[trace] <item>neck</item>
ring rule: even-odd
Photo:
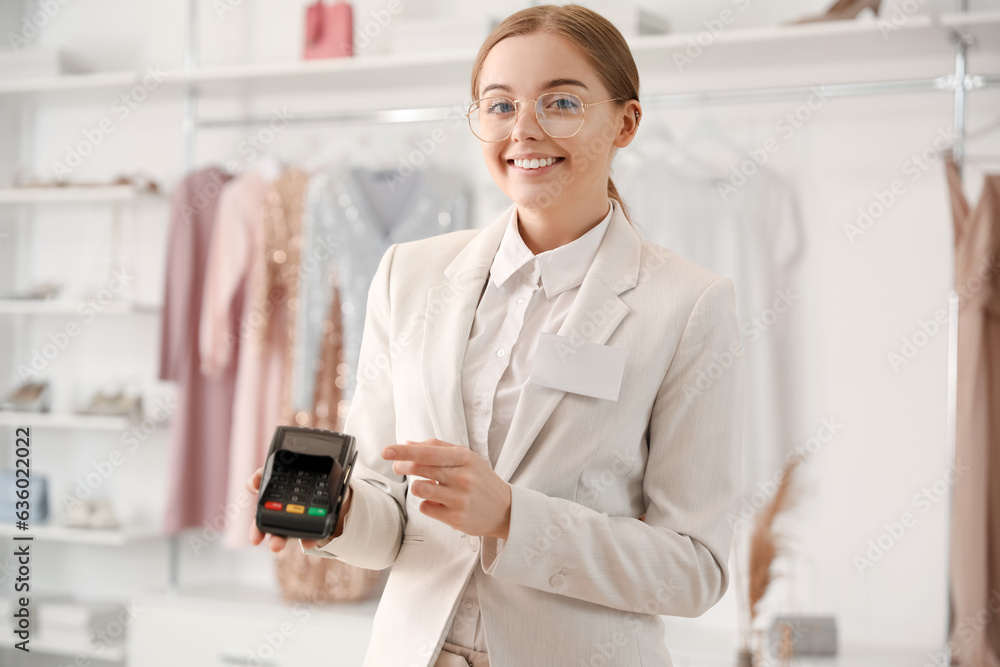
[[[530,251],[536,255],[572,242],[600,223],[608,213],[610,204],[606,193],[602,193],[600,197],[587,198],[568,205],[558,204],[542,209],[517,206],[518,230],[522,239]]]

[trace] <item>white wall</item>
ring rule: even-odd
[[[807,482],[789,568],[801,575],[792,587],[779,585],[769,602],[770,612],[836,613],[843,643],[935,648],[945,640],[947,500],[920,514],[911,497],[944,475],[946,460],[946,334],[937,334],[912,362],[894,373],[885,356],[945,304],[952,274],[950,218],[941,164],[924,173],[857,244],[847,244],[841,227],[895,179],[906,179],[902,166],[911,154],[931,144],[938,129],[951,126],[951,98],[943,93],[832,100],[769,164],[798,191],[807,250],[790,281],[805,295],[788,319],[791,372],[799,390],[786,398],[795,443],[807,441],[827,417],[843,424],[843,430],[813,458],[803,472]],[[183,64],[186,2],[75,0],[66,4],[32,42],[40,46],[66,49],[99,69],[180,68]],[[0,291],[50,276],[65,274],[80,293],[99,287],[107,267],[110,225],[105,208],[66,208],[0,214],[0,230],[13,238],[0,240]],[[101,318],[52,363],[52,374],[60,379],[56,408],[69,409],[83,401],[104,377],[138,370],[154,392],[170,390],[153,382],[158,343],[156,318]],[[143,103],[73,173],[74,180],[103,180],[138,169],[169,188],[184,175],[180,97],[162,96]],[[246,0],[221,17],[207,0],[199,11],[201,65],[296,60],[301,49],[302,2]],[[22,110],[0,101],[0,178],[8,178],[16,159],[43,176],[84,131],[112,113],[113,94],[84,103],[28,103]],[[40,587],[129,594],[130,586],[163,581],[165,554],[152,546],[107,562],[85,547],[62,547],[37,565]],[[158,517],[162,511],[166,434],[161,432],[102,487],[130,517]],[[294,163],[343,142],[390,142],[407,148],[426,131],[421,127],[307,126],[288,128],[270,147],[277,156]],[[49,472],[56,492],[67,491],[116,445],[114,437],[38,431],[35,468]],[[127,258],[139,274],[138,297],[156,301],[162,291],[166,208],[155,205],[135,210],[125,221]],[[270,558],[262,551],[234,554],[216,547],[197,555],[182,541],[182,581],[191,583],[227,580],[273,587]],[[443,144],[431,161],[473,175],[478,225],[504,204],[481,164],[475,142],[462,131]],[[0,319],[2,383],[14,383],[13,367],[64,323],[57,318]],[[757,146],[790,105],[775,103],[712,108],[737,142]],[[279,103],[307,112],[343,101],[334,90],[262,100],[205,100],[200,110],[206,115],[269,109]],[[819,11],[827,2],[755,2],[741,18],[740,28],[772,24]],[[877,564],[860,574],[852,560],[908,509],[919,519]],[[729,1],[647,3],[668,14],[676,30],[698,30]],[[248,128],[206,131],[198,138],[197,165],[232,159]],[[701,620],[670,619],[671,634],[681,640],[691,627],[736,627],[733,591]],[[994,121],[1000,92],[973,92],[969,124],[973,130]],[[476,10],[479,3],[408,2],[402,19]],[[683,137],[705,110],[647,111],[647,122],[662,121]],[[372,106],[425,96],[426,90],[372,92]],[[21,17],[7,8],[0,15],[0,33],[19,29]],[[974,153],[997,154],[997,133],[977,142]],[[966,182],[970,196],[977,196],[982,173],[971,167]],[[385,3],[364,0],[355,11],[362,18]],[[972,70],[998,71],[998,64],[973,60]],[[924,9],[952,10],[954,2],[927,2]],[[503,13],[527,3],[490,3]],[[1000,2],[971,2],[973,9],[997,8]],[[456,101],[468,94],[462,86],[453,88]],[[644,82],[645,92],[654,94],[656,82]],[[386,48],[376,39],[370,52]]]

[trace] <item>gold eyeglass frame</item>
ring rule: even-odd
[[[486,143],[496,143],[507,140],[511,135],[517,123],[521,100],[517,100],[502,96],[492,96],[475,100],[470,106],[466,114],[470,129],[476,138]],[[471,114],[483,100],[505,99],[513,102],[515,109],[514,118],[507,136],[496,140],[485,140],[478,135],[473,128]],[[535,108],[535,116],[539,126],[548,137],[559,139],[569,138],[576,135],[582,128],[586,119],[586,111],[589,107],[609,102],[621,100],[623,98],[612,98],[596,102],[586,103],[576,94],[567,92],[553,91],[542,95],[561,95],[572,96],[579,100],[583,111],[582,120],[578,129],[572,134],[558,137],[549,133],[542,124],[537,107],[538,98],[529,100]]]

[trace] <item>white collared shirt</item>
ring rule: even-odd
[[[609,198],[609,211],[602,221],[570,243],[535,255],[527,248],[518,230],[517,213],[514,209],[491,266],[490,275],[476,311],[462,367],[462,394],[470,448],[488,460],[494,468],[506,437],[522,387],[528,379],[539,333],[556,333],[562,324],[596,255],[618,204]],[[474,578],[470,577],[445,641],[477,651],[487,652]]]

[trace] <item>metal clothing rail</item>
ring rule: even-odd
[[[969,75],[946,75],[935,78],[795,86],[655,94],[642,97],[641,103],[648,108],[671,108],[712,104],[738,104],[800,99],[820,90],[825,97],[849,97],[886,94],[955,91],[959,88],[958,82],[964,80],[966,90],[985,88],[1000,85],[1000,75],[985,76]],[[362,110],[348,110],[294,115],[282,121],[293,124],[376,123],[438,122],[454,118],[457,107],[425,107],[409,109]],[[241,116],[202,119],[195,121],[199,128],[219,128],[245,126],[263,126],[272,120],[273,116]]]

